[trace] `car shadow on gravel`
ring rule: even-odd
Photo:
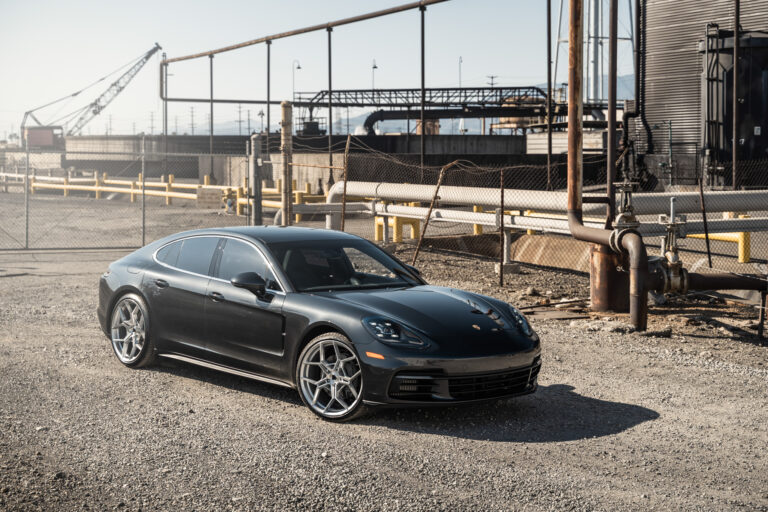
[[[656,411],[636,405],[587,397],[573,391],[573,386],[557,384],[548,386],[541,386],[535,394],[493,403],[443,408],[405,409],[386,409],[365,418],[361,423],[383,426],[398,430],[427,434],[445,435],[469,439],[505,442],[525,442],[542,443],[570,441],[614,435],[648,421],[658,419],[659,415]]]
[[[179,377],[193,379],[205,383],[235,391],[254,394],[266,398],[285,401],[300,406],[304,406],[295,390],[268,383],[261,382],[246,378],[186,363],[163,359],[159,364],[143,369],[147,371],[153,371],[167,373]]]

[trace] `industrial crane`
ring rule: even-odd
[[[67,135],[79,135],[86,124],[97,115],[111,102],[112,102],[136,75],[153,55],[162,48],[155,42],[155,46],[145,54],[127,71],[111,84],[109,88],[90,104],[88,109],[79,117],[67,132]]]
[[[109,88],[91,103],[73,113],[79,115],[70,126],[65,135],[79,135],[87,124],[104,110],[125,88],[157,51],[162,47],[155,42],[155,46],[133,63],[130,68],[112,83]],[[74,93],[26,112],[21,125],[22,137],[26,139],[25,130],[27,119],[31,117],[42,129],[49,128],[53,130],[62,128],[55,126],[43,125],[33,113],[37,111],[78,95],[86,89],[107,77],[104,77],[96,82]]]

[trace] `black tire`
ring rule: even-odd
[[[368,408],[364,405],[362,400],[364,385],[361,364],[353,345],[347,337],[337,332],[329,332],[318,336],[310,341],[301,352],[297,361],[295,373],[295,380],[301,400],[314,414],[327,421],[344,422],[359,418],[368,412]],[[324,352],[327,356],[328,367],[320,366],[319,361],[314,361]],[[320,382],[328,382],[327,388],[316,384]],[[341,355],[341,364],[337,365],[337,354]],[[318,394],[312,394],[319,388]],[[326,412],[322,411],[324,403]],[[356,374],[355,378],[349,378]]]
[[[135,293],[128,293],[121,296],[116,300],[109,317],[110,339],[114,354],[122,364],[131,368],[145,367],[154,363],[156,358],[155,347],[150,335],[150,322],[149,309],[141,296]]]

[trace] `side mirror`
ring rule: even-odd
[[[415,267],[411,265],[405,264],[405,267],[410,271],[416,275],[420,277],[421,276],[421,272]]]
[[[235,275],[230,281],[233,286],[246,289],[258,296],[264,295],[266,291],[266,283],[264,279],[256,273],[252,272],[246,272]]]

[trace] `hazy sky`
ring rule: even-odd
[[[24,112],[76,91],[146,52],[158,41],[169,58],[212,49],[279,32],[403,4],[408,0],[283,0],[195,2],[175,0],[116,2],[110,1],[0,0],[0,70],[0,137],[19,127]],[[462,60],[462,84],[468,87],[487,84],[487,75],[498,75],[498,85],[531,85],[546,81],[546,2],[542,0],[452,0],[428,8],[426,19],[426,81],[428,87],[459,85],[459,56]],[[333,38],[333,84],[335,89],[371,87],[371,63],[376,59],[375,87],[419,87],[419,12],[415,10],[334,29]],[[293,60],[299,60],[302,69],[295,72],[296,91],[315,91],[327,88],[327,36],[324,31],[275,41],[272,45],[272,98],[291,99]],[[158,94],[159,52],[114,102],[83,131],[103,134],[111,113],[113,133],[149,131],[151,111],[155,118],[154,132],[161,130],[161,105]],[[266,94],[266,46],[258,45],[216,56],[214,89],[217,97],[263,99]],[[170,66],[169,91],[172,96],[208,96],[208,58]],[[73,100],[41,111],[38,117],[46,123],[93,100],[111,83],[105,80]],[[169,105],[169,130],[189,131],[191,104]],[[236,106],[216,106],[216,123],[237,119]],[[195,105],[196,133],[204,133],[207,105]],[[631,72],[631,51],[627,44],[620,53],[620,73]],[[243,119],[250,108],[253,128],[258,126],[258,106],[243,106]],[[556,36],[559,0],[553,0],[553,31]],[[280,111],[273,107],[273,125]],[[557,81],[564,81],[562,65]],[[624,10],[628,2],[619,2]]]

